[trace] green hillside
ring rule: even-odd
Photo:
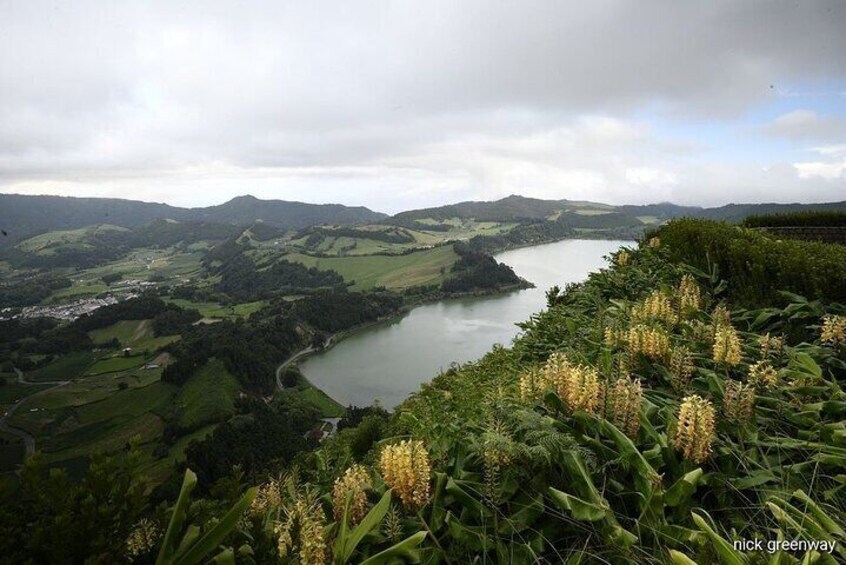
[[[384,287],[391,290],[401,290],[415,286],[437,284],[443,281],[446,273],[458,258],[452,246],[447,245],[403,255],[390,256],[386,255],[335,257],[316,257],[300,254],[290,254],[286,259],[323,270],[331,270],[340,274],[348,282],[355,282],[353,289],[362,290],[377,287]]]

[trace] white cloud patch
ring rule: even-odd
[[[800,162],[794,164],[800,178],[806,179],[813,178],[819,178],[833,181],[842,180],[841,190],[842,189],[841,197],[846,198],[846,145],[832,145],[813,148],[815,152],[824,159],[819,160]]]
[[[799,140],[828,141],[846,139],[846,119],[832,116],[820,116],[816,111],[805,109],[800,109],[785,113],[779,116],[770,124],[763,129],[769,135]]]

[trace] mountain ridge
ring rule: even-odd
[[[562,217],[577,228],[589,218],[606,215],[609,222],[614,216],[622,226],[630,219],[649,218],[644,224],[659,223],[675,217],[688,216],[736,222],[750,215],[792,212],[804,210],[846,210],[846,201],[821,203],[734,203],[716,207],[685,206],[666,202],[642,205],[615,205],[604,203],[569,199],[549,200],[513,195],[494,201],[466,201],[440,206],[404,211],[391,216],[362,206],[348,206],[340,204],[318,204],[281,200],[263,200],[248,194],[235,197],[221,204],[203,207],[183,208],[167,204],[126,199],[37,195],[0,194],[0,227],[3,231],[0,247],[11,245],[40,233],[57,230],[76,229],[93,225],[109,224],[127,228],[136,228],[158,219],[228,224],[246,226],[262,222],[279,229],[300,229],[318,225],[339,225],[381,222],[400,225],[412,225],[423,219],[445,220],[450,218],[504,221],[537,221]]]
[[[6,246],[47,231],[76,229],[93,225],[109,224],[127,228],[135,228],[158,219],[248,225],[261,221],[278,228],[299,229],[317,224],[340,224],[378,221],[388,216],[361,206],[353,207],[336,204],[315,204],[278,200],[261,200],[249,195],[237,197],[219,205],[205,207],[185,208],[159,203],[125,199],[36,195],[0,194],[0,227],[3,231],[0,246]]]

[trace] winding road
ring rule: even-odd
[[[70,384],[71,381],[52,381],[34,382],[26,380],[23,372],[15,367],[18,383],[24,385],[36,386],[45,385],[54,385],[33,394],[20,400],[8,409],[0,418],[0,431],[16,436],[21,438],[25,444],[26,456],[32,455],[35,451],[36,444],[34,436],[24,430],[9,425],[7,421],[17,410],[23,404],[29,399],[47,392],[56,388]]]
[[[277,386],[281,391],[285,388],[281,381],[282,372],[290,365],[302,357],[318,350],[319,349],[309,346],[293,355],[287,359],[276,368],[276,380]]]

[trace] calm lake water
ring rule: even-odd
[[[566,240],[558,242],[508,251],[497,255],[496,259],[512,267],[518,275],[534,283],[537,287],[494,296],[452,299],[417,307],[403,317],[368,328],[352,335],[325,352],[307,359],[300,364],[300,369],[307,379],[343,405],[367,406],[378,400],[385,408],[392,408],[427,381],[454,362],[464,362],[476,359],[488,352],[494,344],[508,345],[520,330],[515,324],[526,320],[534,313],[545,308],[545,291],[556,284],[562,287],[567,283],[584,280],[589,273],[605,265],[604,255],[633,242],[600,240]]]

